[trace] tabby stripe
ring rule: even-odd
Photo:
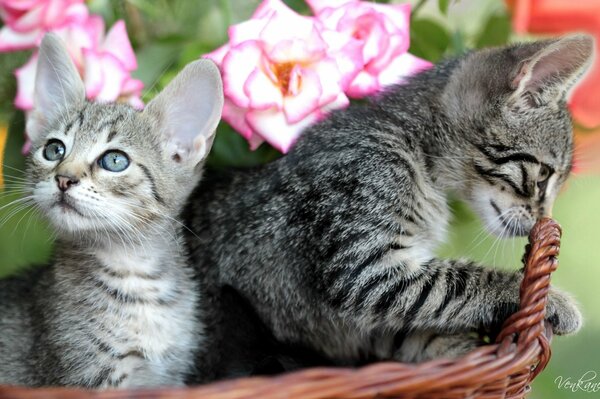
[[[467,284],[466,284],[469,277],[469,271],[465,268],[454,268],[452,269],[448,269],[446,273],[446,293],[442,302],[435,313],[436,319],[440,317],[445,309],[449,304],[451,300],[459,298],[463,296],[465,292]]]
[[[128,357],[137,357],[143,359],[145,359],[145,356],[140,351],[136,350],[131,350],[127,352],[118,356],[118,359],[122,360]]]
[[[457,288],[457,281],[458,277],[454,275],[453,269],[448,269],[445,276],[446,278],[446,292],[443,299],[441,303],[436,310],[434,314],[436,319],[440,317],[443,311],[447,306],[449,304],[450,300],[454,298],[456,294]]]
[[[409,329],[402,328],[396,332],[393,338],[393,349],[394,351],[398,351],[402,346],[406,338],[409,333]]]
[[[528,186],[529,180],[529,175],[523,163],[520,163],[520,168],[522,176],[522,191],[526,193],[530,196],[534,194],[531,191]]]
[[[112,367],[104,367],[98,374],[91,382],[89,387],[87,388],[96,388],[100,386],[103,382],[107,380],[114,370]]]
[[[420,309],[428,298],[431,292],[437,281],[439,274],[439,270],[435,270],[434,274],[429,277],[426,281],[418,298],[411,307],[405,314],[408,319],[414,318]]]
[[[80,129],[83,122],[85,106],[78,114],[77,118],[76,119],[71,121],[65,126],[64,131],[64,136],[68,136],[72,129],[75,123],[75,121],[78,121],[78,125],[77,128]]]
[[[334,256],[337,254],[345,253],[348,247],[353,247],[357,241],[363,241],[366,237],[366,233],[356,233],[348,236],[344,239],[340,241],[336,241],[340,236],[336,236],[327,242],[328,246],[322,252],[319,261],[312,260],[314,264],[319,265],[322,263],[328,263],[332,265],[323,275],[323,278],[318,281],[323,284],[324,287],[329,287],[335,284],[339,280],[341,275],[348,272],[348,268],[344,264],[344,258],[340,261],[334,262],[335,260]],[[340,265],[337,267],[332,266],[335,264]]]
[[[389,249],[390,250],[395,250],[393,251],[402,250],[409,248],[399,243],[395,243],[397,242],[390,244]]]
[[[97,129],[99,132],[103,132],[105,129],[110,128],[111,130],[108,135],[106,141],[107,143],[111,141],[117,133],[117,131],[115,128],[117,124],[118,123],[124,120],[124,115],[118,115],[117,117],[111,120],[105,122],[100,125]]]
[[[421,279],[424,275],[420,275],[415,277],[401,279],[390,285],[381,293],[378,300],[373,307],[373,311],[375,314],[382,315],[388,312],[393,303],[397,300],[398,296],[411,286],[412,284]]]
[[[496,178],[501,180],[507,183],[515,192],[518,195],[525,198],[528,198],[528,195],[510,179],[507,175],[500,173],[495,172],[491,170],[487,170],[476,164],[475,163],[474,167],[477,173],[483,177],[487,176]]]
[[[492,283],[494,279],[494,274],[497,272],[494,270],[490,270],[488,271],[487,272],[486,281],[486,285],[487,287],[492,286]]]
[[[117,134],[117,130],[115,129],[110,131],[107,137],[107,143],[112,141],[112,140]]]
[[[151,190],[153,195],[157,202],[158,202],[164,205],[165,203],[161,196],[158,193],[156,188],[155,181],[152,175],[146,166],[142,164],[138,164],[150,182],[151,186]]]
[[[108,344],[96,336],[91,333],[87,333],[88,338],[90,341],[92,343],[102,352],[109,354],[113,354],[114,353],[114,349]]]
[[[427,350],[427,349],[436,339],[440,337],[441,336],[436,333],[432,333],[428,339],[424,344],[422,347],[422,350],[423,352]]]
[[[119,378],[115,380],[110,382],[111,387],[117,388],[128,376],[128,374],[127,373],[123,373]]]
[[[457,304],[454,310],[450,315],[446,316],[446,320],[451,320],[455,318],[459,315],[461,311],[465,309],[468,305],[477,291],[475,290],[468,290],[470,291],[465,291],[468,295],[464,295],[463,299]],[[471,269],[467,275],[468,280],[465,280],[465,282],[472,280],[479,279],[483,278],[478,269]]]
[[[355,281],[366,268],[372,265],[381,260],[381,259],[387,252],[387,246],[385,247],[380,247],[372,250],[366,258],[362,262],[355,266],[346,269],[347,277],[344,278],[344,284],[352,285]]]
[[[362,272],[369,266],[380,260],[386,252],[387,248],[383,247],[384,248],[378,248],[372,251],[361,263],[354,267],[350,267],[342,268],[330,274],[328,278],[331,282],[330,285],[333,285],[337,281],[344,280],[342,281],[342,286],[329,300],[332,306],[338,308],[342,306],[347,300],[352,287],[355,281]],[[332,276],[336,278],[336,280],[331,280]],[[342,263],[347,263],[342,260]],[[352,261],[351,259],[348,263]]]
[[[534,156],[530,154],[524,153],[516,153],[510,155],[494,159],[493,158],[493,162],[499,165],[504,164],[510,162],[517,162],[528,163],[539,164],[538,159]]]
[[[143,298],[124,293],[118,289],[108,286],[105,282],[98,278],[94,278],[95,284],[98,288],[103,290],[107,294],[117,301],[124,303],[131,304],[152,304],[164,306],[173,304],[177,300],[166,300],[162,298],[156,299],[157,300]]]
[[[163,275],[163,273],[149,274],[143,273],[127,272],[119,271],[106,267],[102,267],[101,270],[103,273],[111,277],[121,279],[131,277],[135,277],[148,280],[156,280],[160,279]]]
[[[505,164],[509,162],[525,162],[530,163],[539,164],[538,159],[534,156],[530,154],[526,153],[514,153],[509,155],[503,156],[497,156],[493,154],[485,147],[479,145],[475,145],[476,148],[486,156],[489,160],[498,165]],[[498,152],[504,152],[511,149],[504,146],[490,146]]]
[[[369,280],[360,287],[360,290],[356,296],[355,303],[356,307],[361,307],[365,302],[367,298],[373,291],[377,286],[382,284],[390,279],[390,275],[386,273],[384,274],[378,274],[369,278]]]

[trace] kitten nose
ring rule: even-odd
[[[59,189],[63,192],[67,191],[70,187],[78,184],[79,180],[73,176],[57,175],[55,178],[56,181]]]

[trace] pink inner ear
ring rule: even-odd
[[[512,89],[516,89],[520,86],[519,85],[522,80],[526,76],[529,69],[529,63],[531,62],[526,61],[524,62],[523,62],[519,68],[519,72],[518,73],[512,81],[511,83],[511,87]]]
[[[592,50],[586,38],[581,40],[564,40],[558,43],[554,48],[542,50],[543,51],[548,51],[536,60],[530,59],[523,62],[516,77],[513,79],[512,84],[513,89],[518,88],[523,79],[527,79],[524,89],[530,91],[534,91],[545,86],[552,86],[555,88],[570,86],[577,77],[577,73],[588,62]]]

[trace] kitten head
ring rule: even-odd
[[[203,162],[210,149],[221,113],[223,102],[220,73],[211,61],[201,60],[190,63],[141,113],[124,104],[103,104],[86,102],[84,86],[65,48],[56,36],[46,35],[41,44],[35,84],[34,109],[28,117],[27,129],[32,145],[28,168],[29,179],[34,185],[33,196],[37,205],[60,233],[81,237],[116,238],[118,242],[139,233],[148,234],[177,217],[187,197],[201,176]]]
[[[573,140],[571,119],[567,107],[568,93],[590,65],[593,57],[594,40],[588,35],[571,35],[563,38],[482,51],[468,55],[452,74],[444,95],[447,113],[463,137],[462,148],[468,148],[467,158],[461,161],[462,177],[459,190],[478,212],[490,231],[499,235],[526,235],[538,218],[551,215],[552,205],[561,186],[569,175],[572,165]]]

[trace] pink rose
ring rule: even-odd
[[[349,105],[344,90],[346,81],[351,81],[362,65],[360,47],[335,32],[324,33],[323,26],[313,18],[301,16],[290,9],[279,0],[264,0],[250,20],[229,28],[229,43],[206,56],[220,65],[224,83],[225,103],[222,117],[249,141],[252,148],[256,148],[264,139],[284,154],[289,150],[304,128],[323,118],[329,111]]]
[[[139,97],[143,86],[142,82],[131,78],[130,73],[137,68],[137,62],[129,41],[123,21],[117,21],[104,38],[104,24],[101,18],[92,15],[84,24],[70,26],[54,31],[63,39],[85,83],[88,99],[107,102],[121,100],[137,107],[143,106]],[[33,93],[37,60],[36,52],[25,65],[15,71],[18,87],[15,104],[19,109],[28,110],[33,109]]]
[[[413,56],[407,52],[410,44],[409,38],[410,4],[397,4],[387,5],[355,0],[307,0],[314,13],[327,29],[336,31],[360,42],[364,64],[358,74],[349,85],[345,92],[351,97],[358,98],[378,92],[384,87],[401,81],[402,77],[409,76],[424,69],[431,67],[431,63]]]
[[[81,23],[88,18],[88,10],[82,0],[0,0],[0,14],[5,24],[0,31],[0,51],[5,52],[33,48],[37,46],[46,32],[72,24]]]

